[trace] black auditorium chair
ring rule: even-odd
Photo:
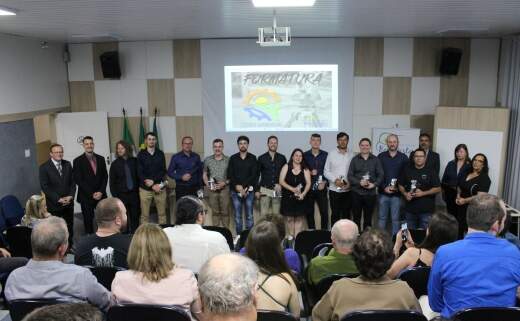
[[[191,319],[185,310],[179,306],[164,306],[140,304],[125,304],[123,305],[116,305],[111,307],[108,312],[106,320],[109,321],[162,321],[191,321]]]
[[[291,314],[287,312],[283,311],[258,310],[257,313],[257,321],[298,321],[298,319],[296,318]]]
[[[500,307],[491,307],[487,308],[469,308],[458,312],[451,318],[455,321],[516,321],[520,320],[520,308],[516,307],[498,308]]]
[[[324,256],[328,255],[328,254],[333,247],[332,243],[321,243],[314,247],[310,260],[311,259],[318,256]]]
[[[15,226],[9,227],[6,231],[6,238],[9,248],[12,257],[21,257],[32,258],[31,235],[32,229],[28,227],[24,226]]]
[[[124,271],[125,269],[124,268],[116,267],[104,267],[90,266],[86,266],[92,273],[96,278],[98,282],[111,292],[111,285],[116,273],[120,271]]]
[[[223,235],[227,242],[231,251],[233,251],[234,247],[233,238],[231,231],[227,228],[226,227],[214,226],[203,226],[204,229],[217,232]]]
[[[422,314],[418,312],[414,311],[404,310],[366,310],[364,311],[355,311],[347,314],[341,318],[341,321],[427,321],[426,317]]]
[[[296,237],[295,242],[295,251],[301,256],[303,264],[306,266],[312,256],[313,251],[316,246],[323,243],[331,243],[331,232],[327,230],[308,230],[300,232]]]
[[[411,287],[414,292],[416,297],[419,298],[423,295],[427,295],[427,286],[431,267],[414,267],[403,272],[398,278],[406,282]]]
[[[34,310],[41,307],[63,303],[71,303],[65,300],[51,299],[20,299],[18,300],[13,300],[8,303],[10,315],[12,321],[21,321],[26,315],[30,313]]]

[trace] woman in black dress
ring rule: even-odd
[[[311,206],[307,195],[311,187],[311,177],[310,172],[303,158],[303,151],[300,149],[294,149],[288,163],[282,167],[279,178],[279,183],[282,187],[281,213],[286,219],[288,228],[289,238],[294,237],[303,229],[303,224],[307,211],[311,210]]]
[[[471,168],[471,163],[468,152],[467,146],[464,144],[458,144],[454,151],[454,159],[449,162],[448,163],[443,174],[441,183],[442,185],[443,199],[446,203],[448,213],[456,217],[457,205],[455,202],[457,195],[457,191],[458,181],[467,175],[467,173]]]
[[[109,176],[109,185],[112,196],[119,198],[124,204],[127,211],[128,220],[127,231],[122,232],[134,233],[139,226],[140,208],[140,201],[138,192],[139,188],[139,184],[137,176],[137,159],[132,156],[132,147],[126,142],[122,140],[116,143],[116,160],[111,164]]]
[[[489,170],[487,157],[481,153],[477,153],[472,160],[472,169],[463,177],[459,180],[458,187],[458,192],[456,200],[457,208],[457,213],[456,217],[459,223],[459,238],[462,238],[467,229],[466,214],[467,208],[469,203],[475,195],[489,192],[491,181],[488,175]]]

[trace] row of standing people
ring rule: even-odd
[[[223,154],[224,143],[220,138],[213,141],[213,154],[202,162],[199,155],[192,151],[193,137],[182,138],[182,150],[173,156],[167,169],[163,152],[156,147],[157,140],[153,132],[145,135],[146,148],[140,151],[136,158],[131,156],[131,147],[122,140],[116,144],[117,159],[113,162],[108,176],[103,157],[94,153],[94,140],[88,135],[82,140],[85,153],[74,159],[73,166],[63,158],[63,147],[56,144],[51,146],[51,159],[40,167],[40,184],[47,198],[49,213],[65,218],[72,234],[73,197],[78,184],[78,199],[82,209],[86,234],[93,233],[92,219],[97,202],[106,196],[106,188],[109,175],[111,193],[122,200],[129,212],[129,232],[135,231],[140,223],[148,221],[150,205],[154,200],[160,224],[166,224],[166,212],[168,177],[175,181],[176,200],[185,195],[199,196],[203,185],[208,186],[208,201],[213,213],[214,225],[229,226],[228,201],[232,200],[237,235],[243,229],[242,208],[245,207],[246,229],[253,226],[253,203],[255,198],[260,200],[261,215],[268,213],[280,213],[286,217],[290,235],[296,235],[303,227],[305,218],[310,229],[317,227],[314,221],[314,202],[318,205],[322,229],[328,228],[328,208],[330,203],[331,213],[331,225],[341,218],[350,218],[352,212],[355,222],[364,228],[371,225],[373,211],[379,198],[378,226],[385,228],[389,215],[392,222],[392,233],[397,233],[401,220],[401,195],[405,200],[404,213],[409,228],[425,228],[435,206],[435,195],[441,191],[439,178],[440,156],[431,150],[431,137],[424,133],[419,138],[420,148],[408,157],[398,150],[399,142],[398,135],[387,136],[387,150],[376,157],[371,152],[371,141],[364,137],[359,143],[360,153],[354,156],[348,151],[349,135],[341,131],[337,136],[337,148],[329,152],[321,150],[321,135],[312,133],[309,143],[311,148],[305,152],[295,148],[287,162],[285,156],[278,152],[278,137],[270,136],[267,140],[268,151],[258,157],[248,152],[249,140],[245,135],[237,139],[238,152],[230,157]],[[455,149],[455,159],[448,164],[442,179],[443,195],[450,213],[456,216],[463,232],[466,205],[472,195],[489,190],[487,158],[482,154],[476,154],[470,165],[467,147],[462,144]]]

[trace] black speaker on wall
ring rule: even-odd
[[[441,75],[457,75],[459,68],[462,55],[462,50],[457,48],[443,48],[441,55],[441,59],[439,71]]]
[[[121,72],[119,62],[119,56],[117,51],[109,51],[111,52],[106,52],[100,55],[100,59],[103,76],[104,78],[113,79],[119,79],[121,76]]]

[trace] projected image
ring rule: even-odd
[[[226,131],[336,131],[338,127],[338,86],[337,65],[259,65],[255,66],[228,66],[224,67],[225,75],[225,105]]]

